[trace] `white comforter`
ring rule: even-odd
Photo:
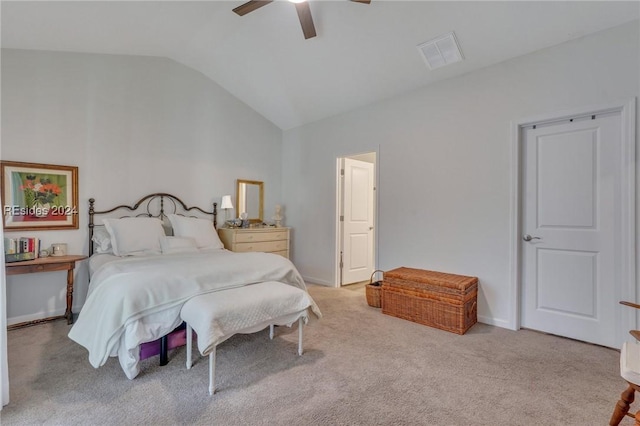
[[[109,356],[118,356],[121,365],[128,378],[133,379],[139,372],[139,345],[144,342],[152,341],[168,333],[180,324],[180,308],[190,298],[197,295],[265,281],[278,281],[306,290],[304,281],[295,267],[289,260],[275,254],[261,253],[236,253],[225,250],[214,250],[201,252],[126,258],[106,264],[98,269],[92,277],[86,301],[75,323],[69,333],[70,338],[89,350],[89,362],[96,368],[105,364]],[[320,318],[321,313],[313,300],[311,309]]]

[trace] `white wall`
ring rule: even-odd
[[[55,242],[68,242],[70,253],[87,253],[87,199],[96,198],[96,208],[101,209],[124,203],[132,203],[147,193],[161,191],[175,194],[187,204],[208,208],[214,200],[219,203],[222,195],[235,193],[235,179],[240,178],[265,181],[265,212],[273,211],[273,206],[281,201],[281,130],[200,73],[168,59],[149,57],[62,53],[2,49],[2,138],[1,157],[5,160],[79,166],[79,194],[80,228],[76,231],[11,232],[6,236],[31,235],[39,237],[45,246]],[[14,276],[7,279],[7,305],[9,324],[65,313],[65,274],[61,272]],[[86,296],[87,270],[83,264],[76,272],[76,290],[74,294],[74,312],[78,312]],[[219,220],[224,221],[224,212],[220,212]]]
[[[639,25],[636,21],[619,27],[543,50],[328,119],[284,132],[283,138],[283,192],[288,214],[288,225],[294,227],[293,258],[306,280],[333,285],[335,231],[335,200],[335,158],[356,152],[378,151],[379,181],[378,249],[380,270],[408,266],[478,276],[480,280],[479,321],[506,326],[510,317],[509,286],[510,176],[510,121],[569,108],[585,106],[639,95]]]

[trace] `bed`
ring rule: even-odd
[[[268,281],[281,282],[307,291],[304,281],[294,265],[287,259],[276,254],[262,253],[237,253],[225,250],[215,231],[217,210],[214,202],[212,211],[187,206],[178,197],[165,193],[154,193],[144,197],[132,205],[120,205],[110,209],[99,211],[95,209],[95,200],[90,198],[89,225],[90,282],[86,300],[68,337],[88,349],[90,365],[97,368],[105,364],[109,357],[117,357],[126,376],[131,380],[139,374],[140,348],[143,343],[154,341],[165,336],[181,324],[180,311],[185,302],[196,296]],[[313,300],[310,309],[318,318],[322,314]]]

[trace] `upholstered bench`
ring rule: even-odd
[[[247,334],[256,332],[270,326],[270,340],[274,334],[274,325],[284,325],[291,326],[294,322],[299,321],[298,352],[302,356],[302,327],[308,318],[308,309],[311,305],[311,300],[307,292],[299,288],[278,282],[264,282],[250,285],[213,292],[193,297],[184,304],[181,310],[182,320],[186,323],[187,369],[192,367],[192,330],[196,332],[198,349],[203,356],[209,355],[209,395],[215,393],[215,361],[217,345],[238,333]]]

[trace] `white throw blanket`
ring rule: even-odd
[[[225,250],[214,250],[201,252],[126,258],[106,264],[96,271],[91,281],[87,298],[76,322],[69,333],[69,337],[89,350],[89,362],[96,368],[104,364],[110,356],[119,356],[121,365],[128,378],[133,379],[139,372],[139,345],[163,336],[180,324],[180,308],[190,298],[197,295],[267,281],[278,281],[306,290],[304,281],[295,267],[289,260],[278,255],[265,253],[236,253]],[[313,300],[311,309],[320,318],[321,313]]]

